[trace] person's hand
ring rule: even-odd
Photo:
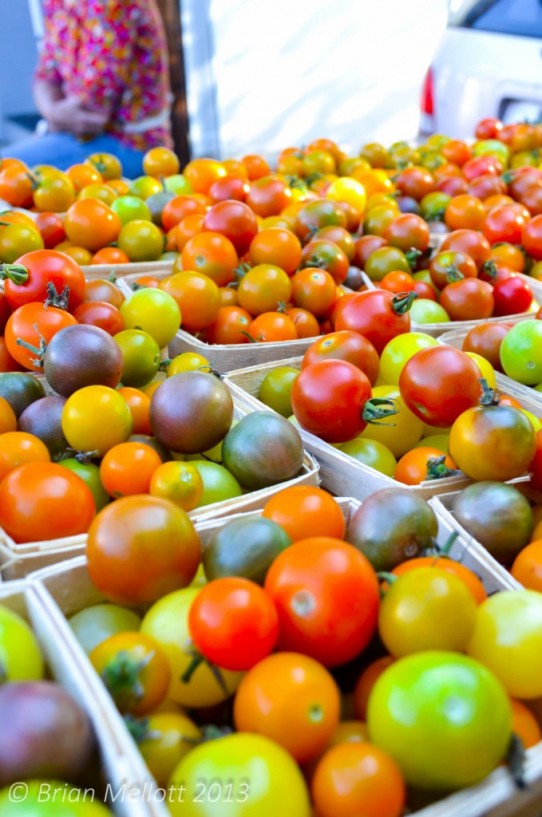
[[[79,137],[88,136],[95,136],[101,134],[104,130],[109,118],[107,113],[93,111],[86,109],[78,98],[72,95],[51,103],[47,112],[47,119],[50,131],[67,132]]]

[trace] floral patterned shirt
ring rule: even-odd
[[[153,0],[43,0],[45,33],[36,74],[37,78],[59,84],[66,95],[76,95],[88,109],[109,112],[110,118],[107,132],[115,136],[125,145],[142,150],[158,145],[172,146],[168,113],[169,101],[169,82],[167,48],[164,27],[159,11]]]

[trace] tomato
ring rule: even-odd
[[[356,548],[332,537],[313,537],[300,540],[282,552],[272,564],[265,581],[265,588],[270,594],[278,611],[280,628],[278,648],[309,655],[328,667],[338,666],[356,657],[365,649],[375,632],[378,606],[378,583],[374,571],[367,560]]]
[[[540,592],[542,588],[542,544],[539,539],[535,539],[522,549],[515,559],[510,570],[513,577],[526,588],[532,590]]]
[[[527,282],[514,275],[510,275],[508,278],[497,281],[493,287],[494,305],[494,315],[499,316],[509,315],[528,311],[533,301],[533,292]]]
[[[302,253],[302,266],[312,268],[316,267],[326,271],[332,276],[336,283],[340,284],[346,279],[349,267],[349,262],[346,255],[339,245],[331,241],[322,239],[311,239],[304,247]]]
[[[11,272],[9,267],[4,272],[5,281],[4,288],[6,300],[12,309],[34,301],[45,301],[56,294],[62,295],[67,287],[68,308],[71,312],[84,300],[86,283],[83,273],[78,264],[64,254],[53,250],[37,250],[25,254],[18,258],[16,267]]]
[[[542,322],[535,320],[526,320],[520,322],[509,329],[502,341],[499,354],[503,372],[513,379],[525,385],[535,385],[542,382]]]
[[[452,459],[448,456],[443,455],[440,449],[427,445],[423,446],[418,445],[413,449],[405,453],[398,461],[393,475],[396,480],[407,485],[418,485],[423,482],[454,475],[456,467]]]
[[[362,269],[364,269],[369,258],[375,250],[379,249],[387,244],[386,240],[382,236],[364,235],[358,238],[357,238],[354,244],[354,253],[352,258],[350,259],[352,263]]]
[[[395,458],[390,449],[376,440],[366,439],[360,435],[352,440],[344,443],[335,444],[336,448],[348,456],[388,476],[393,477],[396,469],[397,463]]]
[[[379,611],[379,634],[388,652],[396,658],[418,652],[433,650],[446,650],[460,652],[465,650],[474,630],[476,603],[472,594],[460,578],[446,571],[429,567],[420,567],[402,574],[386,590]]]
[[[296,307],[290,307],[285,310],[285,314],[292,320],[295,328],[296,334],[298,339],[313,338],[317,336],[321,333],[321,328],[316,317],[308,310]]]
[[[159,259],[164,249],[164,237],[160,229],[156,225],[149,221],[135,219],[128,222],[121,227],[117,240],[119,248],[126,254],[131,261],[135,262],[154,261]]]
[[[392,572],[395,575],[400,576],[407,572],[424,567],[452,573],[462,581],[469,590],[476,603],[479,604],[487,598],[487,594],[482,582],[475,573],[460,562],[457,562],[450,558],[444,556],[440,557],[430,556],[425,557],[419,557],[405,561],[394,568]]]
[[[228,238],[232,243],[240,256],[247,252],[253,239],[258,232],[258,228],[255,214],[248,205],[240,201],[229,200],[219,202],[211,207],[203,218],[203,229],[220,233]]]
[[[469,477],[476,480],[497,480],[506,481],[522,475],[527,472],[535,454],[536,447],[534,426],[521,410],[508,406],[492,406],[470,408],[459,416],[453,424],[450,432],[449,445],[450,454],[461,470]]]
[[[415,282],[410,273],[404,272],[400,270],[396,270],[386,274],[379,283],[379,288],[398,294],[410,291],[415,291]]]
[[[81,304],[75,309],[73,314],[78,323],[83,324],[97,326],[112,335],[119,333],[125,328],[123,319],[118,309],[108,302],[102,301],[88,301]]]
[[[424,219],[414,213],[403,213],[395,218],[384,233],[384,237],[390,245],[397,247],[405,253],[413,249],[423,252],[428,249],[430,238],[429,227]]]
[[[524,703],[512,699],[511,702],[513,717],[513,732],[521,741],[525,749],[531,748],[539,743],[542,739],[542,731],[534,715]]]
[[[100,464],[100,479],[105,490],[114,498],[127,495],[148,493],[152,476],[162,462],[160,456],[151,448],[143,443],[133,442],[125,442],[115,445],[106,452]]]
[[[478,609],[474,632],[468,648],[469,655],[481,662],[491,670],[504,686],[510,695],[524,700],[540,697],[542,693],[541,675],[539,669],[542,653],[539,647],[541,630],[540,625],[542,613],[542,599],[539,593],[531,590],[498,592],[486,600]]]
[[[483,228],[486,218],[486,213],[482,201],[477,197],[468,193],[464,193],[452,197],[447,205],[444,216],[444,221],[450,230],[467,229],[472,229],[477,230]]]
[[[157,178],[169,176],[178,173],[180,164],[177,156],[171,149],[164,147],[155,147],[147,150],[143,158],[143,170],[146,176],[152,176]]]
[[[174,769],[185,755],[202,740],[202,733],[199,727],[184,714],[172,712],[153,712],[148,717],[130,723],[129,728],[136,742],[141,755],[158,786],[165,788]]]
[[[95,451],[102,455],[113,446],[126,440],[132,432],[132,418],[129,408],[120,394],[112,388],[98,385],[86,387],[75,392],[67,400],[62,411],[62,430],[71,447],[78,451]],[[100,417],[100,424],[96,422],[96,417]]]
[[[254,266],[261,264],[271,264],[279,267],[290,275],[298,268],[301,262],[302,250],[300,241],[291,230],[276,227],[262,230],[254,237],[250,245],[249,252],[250,263]]]
[[[56,539],[86,533],[95,514],[95,503],[92,493],[85,483],[75,474],[57,464],[49,462],[31,462],[19,466],[9,473],[0,484],[0,524],[9,536],[17,542],[26,542]]]
[[[473,278],[477,277],[477,266],[471,256],[464,252],[458,251],[438,252],[431,260],[429,264],[429,270],[431,281],[438,289],[442,289],[449,283],[457,279],[457,272],[464,278]]]
[[[247,334],[252,317],[244,308],[232,305],[219,308],[215,321],[207,328],[207,339],[209,343],[216,344],[236,344],[250,342]]]
[[[171,670],[166,656],[159,644],[151,637],[140,632],[125,632],[113,635],[103,641],[93,649],[89,656],[90,661],[102,679],[120,712],[141,715],[149,713],[157,707],[165,697],[170,684]]]
[[[337,299],[335,280],[329,272],[313,267],[307,267],[296,272],[292,278],[292,299],[295,305],[308,310],[317,317],[324,317]]]
[[[263,313],[277,310],[280,305],[288,302],[292,294],[292,284],[287,274],[279,267],[269,264],[261,264],[252,268],[241,278],[238,288],[238,304],[252,315],[257,316]]]
[[[391,339],[410,330],[410,316],[408,312],[414,297],[410,292],[405,298],[377,289],[356,294],[340,311],[335,322],[336,331],[349,330],[357,332],[365,337],[374,347],[379,354]]]
[[[58,172],[55,176],[47,177],[38,177],[38,183],[33,192],[33,196],[34,206],[41,211],[64,212],[68,210],[75,200],[75,189],[72,181],[67,174]]]
[[[139,495],[120,499],[101,510],[88,532],[87,555],[89,574],[96,585],[107,598],[115,603],[132,605],[150,603],[165,594],[189,584],[196,573],[200,558],[200,541],[192,523],[186,513],[172,502],[162,498]]]
[[[172,461],[161,464],[153,473],[150,480],[149,493],[153,496],[161,497],[170,500],[186,511],[193,510],[201,500],[203,493],[203,480],[197,468],[191,463]]]
[[[400,374],[399,383],[400,392],[406,404],[417,417],[428,424],[444,428],[450,426],[465,410],[477,405],[482,395],[479,370],[475,363],[463,352],[452,347],[436,346],[420,350],[407,361]]]
[[[244,178],[234,175],[227,175],[214,182],[209,189],[208,194],[213,203],[232,199],[241,201],[245,201],[249,190],[249,186]]]
[[[74,244],[85,248],[93,252],[116,240],[121,230],[121,222],[119,216],[104,203],[96,199],[81,199],[72,204],[65,216],[65,229],[68,239]]]
[[[0,397],[0,434],[4,434],[7,432],[12,432],[17,430],[17,418],[9,402],[4,397]]]
[[[193,646],[188,628],[188,617],[190,609],[200,590],[192,587],[172,592],[159,599],[148,611],[144,617],[141,627],[141,632],[154,638],[158,641],[168,658],[172,671],[168,698],[182,705],[194,708],[207,708],[227,699],[236,690],[242,674],[221,670],[220,676],[224,685],[207,663],[201,663],[194,671],[189,680],[182,680],[194,659]]]
[[[493,368],[498,371],[502,370],[499,353],[501,344],[510,327],[497,322],[481,324],[471,328],[467,333],[463,341],[462,349],[467,353],[471,353],[478,354],[489,362]]]
[[[295,381],[299,375],[299,371],[292,367],[283,366],[273,369],[266,374],[260,386],[257,398],[267,406],[288,419],[292,413],[291,398],[291,389]]]
[[[362,438],[378,441],[389,449],[395,457],[400,457],[408,451],[421,439],[423,432],[423,423],[406,405],[397,386],[384,385],[374,387],[372,394],[374,398],[392,400],[395,407],[396,413],[380,421],[376,424],[370,424],[362,433]]]
[[[4,605],[0,605],[0,663],[4,683],[11,682],[36,681],[43,679],[45,675],[44,659],[38,642],[28,623],[17,613]]]
[[[105,152],[101,153],[95,153],[88,157],[85,161],[94,167],[101,175],[105,180],[114,179],[120,179],[122,172],[122,168],[120,160],[112,154]]]
[[[23,254],[33,251],[42,250],[44,246],[43,240],[39,232],[34,226],[30,227],[20,223],[3,225],[1,222],[0,227],[0,259],[3,263],[12,264]]]
[[[521,244],[527,254],[536,261],[542,260],[542,214],[538,214],[533,217],[523,228],[521,236]]]
[[[22,431],[11,430],[4,433],[0,434],[0,481],[16,467],[25,463],[34,462],[50,462],[50,456],[48,448],[38,437],[31,433],[26,433]],[[5,402],[13,417],[15,416],[6,400]]]
[[[180,310],[182,327],[190,331],[198,331],[211,325],[216,320],[220,307],[220,295],[218,285],[204,273],[186,271],[174,274],[161,282],[160,289],[171,296],[176,302]]]
[[[328,492],[321,488],[313,486],[301,486],[297,485],[283,489],[269,498],[264,506],[262,514],[264,518],[271,520],[284,529],[293,541],[319,535],[342,539],[345,533],[345,521],[340,507],[332,496]]]
[[[264,659],[250,670],[243,679],[236,694],[234,705],[234,722],[238,732],[255,732],[271,739],[286,750],[301,764],[317,757],[327,746],[339,722],[340,706],[340,696],[336,682],[326,669],[309,657],[293,653],[278,653]]]
[[[388,272],[400,270],[408,273],[411,272],[411,267],[406,255],[398,248],[386,245],[374,250],[365,262],[364,271],[371,280],[376,282],[382,280]]]
[[[294,322],[289,316],[281,312],[271,312],[267,311],[260,314],[249,324],[248,331],[248,338],[254,342],[272,342],[296,340],[298,336]]]
[[[5,339],[7,350],[13,359],[26,368],[32,371],[43,371],[43,358],[47,343],[63,328],[77,324],[76,319],[69,313],[61,309],[46,306],[42,303],[37,302],[25,303],[16,309],[9,318],[5,328]],[[24,341],[25,346],[19,341]]]
[[[109,303],[119,309],[124,300],[124,297],[120,290],[111,281],[104,279],[97,279],[86,282],[84,301],[104,301]]]
[[[235,271],[239,263],[237,251],[231,241],[222,234],[204,231],[190,238],[182,249],[181,260],[183,270],[193,270],[204,274],[211,278],[219,287],[225,286],[235,279]]]
[[[174,771],[169,784],[172,789],[172,796],[167,805],[173,817],[270,817],[279,813],[283,817],[310,817],[311,813],[308,791],[299,767],[288,753],[274,742],[263,736],[247,734],[233,734],[202,744],[186,755]]]
[[[443,241],[440,248],[441,252],[448,251],[461,252],[471,256],[479,270],[489,258],[491,253],[491,247],[488,241],[482,234],[475,230],[469,229],[461,229],[453,231],[446,236]]]
[[[395,761],[386,753],[377,747],[366,743],[344,743],[328,750],[320,760],[314,774],[311,789],[314,802],[320,817],[350,817],[355,814],[362,814],[366,817],[400,817],[403,813],[406,796],[405,783],[401,772]]]
[[[123,361],[122,374],[121,378],[123,385],[139,388],[145,386],[151,382],[158,371],[160,363],[160,350],[157,343],[151,335],[141,330],[135,329],[126,329],[114,335],[114,340],[121,350]]]
[[[271,175],[266,175],[253,180],[249,187],[245,200],[247,204],[253,211],[257,215],[263,218],[279,214],[290,202],[292,198],[291,190],[286,183],[280,177]]]
[[[293,385],[291,394],[292,406],[296,418],[302,427],[328,442],[346,442],[361,433],[372,416],[373,404],[368,402],[371,398],[371,383],[362,371],[346,361],[330,359],[313,363],[303,369]],[[393,406],[390,401],[385,409],[387,415],[393,412]]]
[[[426,195],[434,190],[435,184],[431,173],[423,167],[413,165],[407,167],[400,171],[394,179],[395,184],[400,191],[405,194],[414,198],[419,201]]]
[[[449,283],[442,291],[440,299],[440,305],[447,313],[451,320],[461,321],[486,319],[494,313],[494,307],[499,303],[497,291],[498,285],[493,287],[488,283],[477,278],[467,279],[469,278]]]
[[[33,196],[32,194],[34,181],[26,166],[22,163],[19,165],[13,165],[0,168],[0,198],[7,202],[13,207],[31,207]]]
[[[389,341],[382,351],[380,358],[380,369],[379,378],[382,383],[393,385],[398,384],[400,375],[403,368],[407,361],[418,351],[422,349],[438,345],[438,341],[427,334],[415,332],[397,336]]]
[[[84,608],[70,617],[68,622],[77,640],[87,654],[104,641],[111,636],[119,633],[132,632],[138,631],[142,620],[135,612],[122,607],[106,603],[101,603]]]
[[[394,758],[408,783],[422,790],[445,791],[461,788],[480,782],[503,760],[511,737],[512,716],[510,702],[502,685],[489,670],[469,657],[443,651],[429,651],[401,658],[387,669],[376,682],[368,705],[368,726],[371,741]],[[408,710],[409,718],[403,717]]]
[[[345,211],[341,209],[337,202],[324,198],[317,198],[303,204],[296,214],[294,224],[294,231],[302,243],[308,242],[316,230],[329,225],[346,227],[347,219]]]
[[[302,369],[313,363],[323,360],[336,359],[346,360],[366,374],[371,384],[375,383],[378,376],[379,368],[378,354],[372,345],[364,336],[353,331],[344,330],[339,332],[333,332],[314,341],[305,352],[302,363]]]
[[[178,304],[174,297],[161,289],[144,288],[136,291],[130,298],[125,300],[120,309],[120,313],[123,319],[126,329],[138,329],[148,333],[155,340],[159,347],[165,347],[174,337],[180,326],[181,320],[181,312]]]

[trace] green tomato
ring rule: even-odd
[[[421,439],[423,430],[423,422],[410,411],[400,394],[398,386],[392,385],[379,385],[372,388],[372,396],[376,398],[389,398],[394,400],[397,413],[367,426],[360,436],[365,439],[376,440],[388,448],[397,459],[408,451]]]
[[[100,471],[99,466],[93,463],[82,463],[73,457],[65,460],[60,461],[59,464],[77,474],[87,485],[90,489],[94,497],[97,512],[110,503],[111,498],[103,486],[100,477]]]
[[[159,259],[164,249],[164,237],[158,226],[149,221],[139,219],[130,221],[122,227],[117,240],[118,247],[126,253],[131,261],[135,262],[154,261]]]
[[[122,381],[123,385],[138,388],[149,384],[153,379],[158,371],[160,364],[160,348],[152,336],[147,332],[135,329],[126,329],[114,335],[114,339],[121,351],[123,359]]]
[[[123,226],[131,221],[138,220],[151,221],[151,212],[148,206],[143,199],[133,195],[124,195],[117,198],[111,203],[111,209],[116,212]]]
[[[192,460],[192,464],[197,468],[203,481],[203,492],[197,507],[200,507],[240,496],[244,493],[241,487],[233,475],[224,467],[217,463],[201,459],[202,460]]]
[[[106,603],[90,606],[71,616],[68,621],[77,639],[87,654],[106,639],[115,634],[127,631],[138,631],[142,620],[135,612],[117,605]]]
[[[289,753],[276,743],[263,736],[245,733],[237,733],[201,744],[186,755],[177,766],[170,779],[169,783],[174,793],[184,788],[184,802],[174,795],[168,805],[172,817],[285,817],[310,817],[311,813],[308,790],[300,769]]]
[[[500,347],[500,362],[506,375],[524,385],[533,385],[540,384],[542,380],[542,321],[532,319],[522,321],[514,325],[504,337]]]
[[[265,376],[260,387],[258,397],[264,404],[278,413],[287,418],[292,414],[291,396],[291,392],[293,384],[298,377],[300,372],[295,368],[287,366],[282,366],[272,370]]]
[[[542,594],[529,590],[502,591],[493,595],[481,604],[478,609],[474,632],[467,652],[486,666],[498,677],[511,697],[523,699],[534,699],[542,696]]]
[[[0,683],[8,682],[41,680],[45,673],[43,656],[39,645],[30,627],[22,617],[4,605],[0,605]]]
[[[156,178],[148,176],[140,176],[130,182],[130,194],[145,200],[154,194],[160,192],[163,188],[162,183]]]
[[[488,154],[500,160],[505,168],[508,166],[510,157],[510,150],[504,143],[496,139],[487,139],[476,142],[472,147],[472,155],[475,157]]]
[[[133,295],[122,303],[120,310],[126,329],[140,329],[149,334],[156,342],[160,348],[165,347],[175,336],[181,325],[181,313],[178,305],[174,298],[168,293],[156,288],[144,288],[135,291]]]
[[[358,437],[350,441],[338,444],[334,447],[336,447],[345,454],[366,465],[388,476],[393,478],[397,463],[396,459],[390,449],[380,442],[376,440]]]
[[[413,302],[410,310],[411,322],[419,324],[442,323],[450,322],[450,317],[444,308],[434,301],[427,299],[418,299]]]
[[[164,185],[165,189],[177,195],[189,195],[194,192],[191,185],[184,175],[180,174],[173,174],[173,175],[166,177],[164,181]]]
[[[414,448],[430,446],[431,447],[436,448],[446,454],[448,453],[449,435],[440,433],[435,434],[423,438],[417,443],[415,444]]]
[[[409,359],[420,350],[426,348],[439,345],[436,339],[424,333],[412,332],[397,336],[388,342],[381,354],[380,361],[380,365],[379,378],[383,383],[395,385],[399,384],[399,377],[404,366]]]
[[[428,222],[435,221],[442,221],[444,216],[445,211],[451,199],[450,195],[440,191],[433,191],[422,198],[420,202],[420,209],[422,217]]]
[[[408,784],[423,790],[444,791],[463,788],[480,782],[504,759],[512,733],[512,715],[510,701],[503,686],[489,670],[477,661],[461,654],[441,651],[427,651],[401,658],[386,669],[376,682],[369,699],[367,718],[370,739],[376,746],[389,753],[399,766]]]

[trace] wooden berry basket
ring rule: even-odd
[[[124,723],[95,673],[89,671],[88,662],[80,660],[80,648],[71,632],[67,632],[64,620],[59,627],[59,612],[48,595],[34,582],[26,580],[5,584],[0,587],[0,603],[22,616],[30,625],[38,641],[51,677],[70,692],[87,713],[94,729],[105,782],[113,796],[109,804],[115,814],[119,817],[152,817],[145,803],[131,803],[129,796],[115,796],[146,785],[145,791],[151,792],[156,786],[138,752],[134,752],[133,744],[127,737]]]
[[[406,486],[345,454],[304,429],[299,428],[306,449],[319,463],[322,485],[336,495],[341,496],[347,495],[362,500],[377,489],[387,487],[398,486],[405,487],[426,499],[440,493],[457,490],[470,484],[471,480],[464,476],[457,476],[425,482],[417,486]],[[224,379],[237,400],[244,403],[251,410],[259,410],[268,409],[257,397],[262,382],[266,375],[279,365],[300,369],[302,358],[297,357],[228,373]]]
[[[86,534],[23,544],[15,543],[0,527],[0,576],[4,579],[17,579],[42,567],[80,555],[85,552],[87,538]],[[232,514],[262,508],[269,497],[286,487],[297,485],[319,485],[319,464],[312,455],[305,451],[301,473],[294,478],[270,487],[246,493],[241,496],[204,506],[189,512],[189,516],[196,522],[214,518],[228,516]],[[234,419],[240,419],[254,410],[234,397]]]
[[[503,768],[497,769],[481,784],[458,792],[430,805],[410,813],[411,817],[540,817],[540,804],[542,796],[542,743],[527,751],[525,778],[528,785],[526,790],[520,791],[516,788],[509,773]],[[50,606],[56,606],[57,625],[63,636],[73,642],[73,636],[65,619],[87,606],[104,600],[96,590],[89,579],[84,556],[70,561],[48,567],[33,574],[31,578],[41,595],[50,599]],[[480,577],[488,593],[513,589],[517,586],[495,569],[495,561],[476,543],[459,536],[452,547],[450,557],[461,561]],[[198,526],[204,548],[213,533],[234,517],[227,519],[215,519]],[[358,500],[350,498],[338,498],[339,502],[347,523],[361,504]],[[453,528],[445,517],[439,516],[439,543],[444,544]],[[151,804],[152,817],[166,817],[166,813],[160,804]],[[78,660],[87,664],[87,669],[92,670],[85,654],[78,647]],[[132,741],[123,724],[122,729],[126,732],[119,739]]]
[[[171,259],[148,262],[132,262],[124,264],[112,264],[82,265],[81,268],[87,280],[106,279],[112,277],[123,279],[130,276],[136,278],[142,275],[167,275],[171,273],[173,262]]]

